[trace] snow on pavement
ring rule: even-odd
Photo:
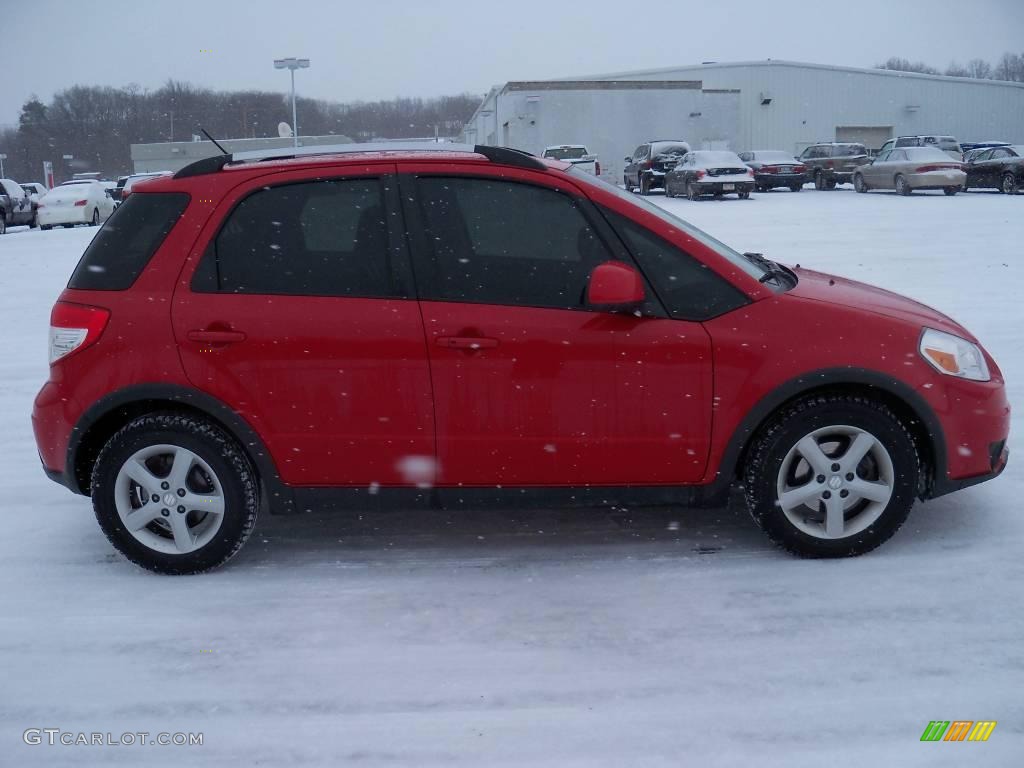
[[[712,510],[409,513],[262,518],[245,549],[223,570],[199,577],[163,578],[137,569],[114,552],[96,525],[88,503],[47,480],[40,469],[28,420],[33,396],[46,377],[47,315],[93,230],[13,231],[0,238],[2,353],[0,357],[0,694],[0,765],[238,765],[697,766],[1009,766],[1024,756],[1024,620],[1021,616],[1024,476],[1018,456],[999,480],[916,507],[904,529],[872,555],[841,561],[800,561],[773,549],[740,507]],[[1024,404],[1024,356],[1020,343],[1024,196],[823,193],[757,193],[750,201],[656,200],[739,249],[872,282],[932,304],[967,325],[992,352],[1009,380],[1011,403]],[[31,727],[91,732],[204,732],[204,746],[26,746],[21,733]],[[920,743],[920,734],[932,719],[992,719],[999,723],[986,744]],[[1023,430],[1017,410],[1011,448]]]

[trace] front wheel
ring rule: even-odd
[[[869,190],[861,174],[855,174],[853,181],[855,191],[859,193],[865,193]]]
[[[906,520],[917,492],[920,468],[914,440],[899,418],[884,404],[856,395],[821,395],[799,401],[776,417],[754,442],[745,467],[745,495],[750,514],[773,541],[794,554],[807,557],[844,557],[866,553],[889,539]]]
[[[96,518],[111,543],[129,560],[146,569],[165,574],[191,574],[215,568],[228,560],[239,550],[253,529],[259,504],[257,478],[244,451],[222,429],[196,416],[171,413],[156,413],[139,417],[118,431],[101,450],[92,473],[91,492]]]
[[[697,187],[687,181],[685,189],[686,189],[686,195],[689,200],[694,201],[698,201],[701,195]]]
[[[827,189],[827,183],[824,175],[821,171],[817,171],[814,176],[814,185],[815,189],[821,191]]]
[[[628,178],[624,173],[624,187],[627,192],[631,193],[634,191],[634,187],[630,183]]]
[[[949,187],[944,187],[943,191],[946,196],[955,196],[960,190],[960,188],[955,186],[951,186]]]
[[[895,189],[897,193],[903,196],[908,196],[913,192],[903,175],[897,175],[895,181]]]
[[[1016,194],[1017,190],[1017,183],[1014,174],[1010,173],[1006,173],[1002,178],[1000,189],[1004,194]]]
[[[651,192],[651,185],[650,178],[645,175],[640,175],[640,194],[643,196],[649,196]]]
[[[793,192],[801,192],[804,185],[800,184],[795,184],[790,186],[790,190]]]
[[[40,227],[39,227],[41,231],[49,231],[52,227],[52,225],[40,225]]]

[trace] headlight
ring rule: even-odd
[[[945,332],[927,328],[921,336],[919,351],[926,361],[941,373],[976,381],[988,381],[991,377],[983,353],[978,346],[964,339]]]

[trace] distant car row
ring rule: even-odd
[[[734,193],[745,199],[753,191],[767,191],[781,186],[799,193],[806,182],[813,182],[817,190],[831,190],[839,184],[852,184],[858,193],[874,189],[892,189],[906,196],[917,190],[941,190],[949,196],[970,188],[992,188],[1014,195],[1024,184],[1024,145],[1010,145],[999,142],[987,142],[964,153],[954,137],[942,136],[914,136],[888,140],[874,158],[863,144],[847,142],[824,142],[808,146],[798,158],[780,150],[758,150],[739,153],[723,150],[692,150],[687,142],[680,140],[660,140],[642,144],[625,161],[623,184],[625,189],[647,195],[654,189],[663,189],[667,197],[681,195],[695,200],[706,194],[720,195]]]
[[[97,225],[108,218],[116,206],[128,196],[134,183],[146,178],[171,174],[169,171],[136,174],[120,178],[117,183],[100,179],[75,179],[63,183],[49,190],[41,183],[19,183],[9,179],[0,179],[0,234],[4,234],[9,226],[26,225],[46,230],[56,226],[70,227],[80,224]]]

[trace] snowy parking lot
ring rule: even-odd
[[[763,192],[746,201],[651,198],[729,244],[783,262],[841,274],[912,296],[951,315],[978,336],[1002,367],[1015,410],[1009,467],[1000,479],[915,507],[905,528],[874,553],[851,560],[801,561],[773,548],[738,503],[727,509],[452,513],[263,517],[245,549],[221,571],[195,577],[160,577],[136,568],[115,552],[96,525],[89,502],[45,479],[28,422],[33,398],[47,376],[47,314],[95,229],[41,231],[13,228],[0,239],[2,353],[0,357],[0,531],[0,765],[233,765],[700,766],[1011,766],[1024,756],[1024,471],[1017,451],[1024,403],[1024,196],[858,193],[845,186],[833,192]],[[28,727],[75,732],[202,732],[203,746],[29,746],[21,737]],[[933,719],[999,721],[988,743],[921,743],[921,733]]]

